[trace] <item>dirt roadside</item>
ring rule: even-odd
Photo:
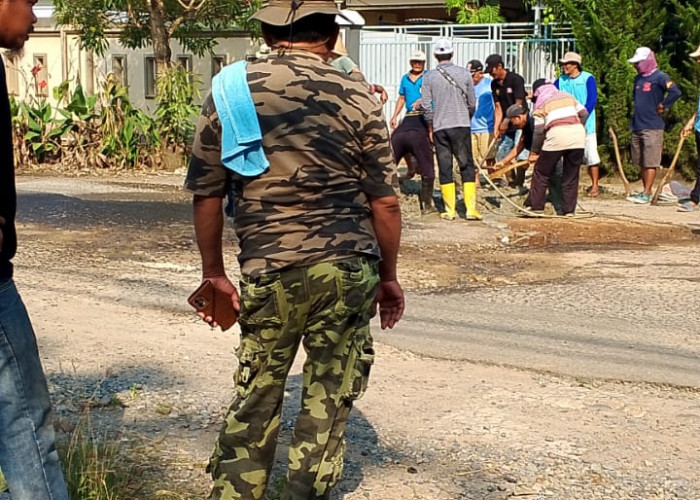
[[[172,174],[106,178],[19,177],[21,242],[16,279],[33,318],[53,394],[61,433],[70,432],[89,397],[93,427],[119,441],[136,462],[135,476],[144,487],[133,498],[155,498],[156,490],[175,492],[170,498],[204,498],[209,484],[203,469],[231,391],[236,335],[210,330],[192,317],[183,300],[199,279],[199,262],[192,236],[189,197],[179,189],[181,178]],[[349,450],[344,477],[334,497],[351,500],[557,498],[700,499],[700,481],[697,474],[700,444],[700,391],[655,385],[576,379],[528,370],[437,359],[380,344],[369,392],[358,404],[348,428]],[[486,224],[446,224],[435,217],[406,219],[400,265],[400,279],[409,293],[444,293],[473,287],[549,283],[568,273],[574,264],[566,256],[585,247],[613,253],[620,248],[642,252],[661,243],[677,248],[680,254],[698,244],[700,221],[696,213],[677,217],[671,207],[632,207],[608,198],[586,203],[587,208],[606,215],[584,220],[535,220],[487,216]],[[299,389],[300,359],[290,381],[276,474],[281,471]],[[236,243],[229,228],[225,247],[234,276]]]

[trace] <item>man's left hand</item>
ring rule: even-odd
[[[403,314],[405,306],[405,302],[403,290],[397,280],[392,280],[388,281],[380,281],[379,288],[372,307],[372,318],[376,315],[379,309],[381,329],[392,329],[401,318]]]
[[[656,111],[659,116],[663,116],[665,109],[664,105],[661,103],[659,103],[656,108]]]
[[[528,166],[534,166],[534,165],[537,161],[539,157],[539,154],[531,152],[528,157]]]

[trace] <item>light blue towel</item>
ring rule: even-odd
[[[241,176],[252,177],[259,176],[269,168],[269,162],[265,156],[262,146],[262,136],[255,108],[247,81],[246,61],[239,61],[231,65],[224,67],[220,73],[215,76],[212,82],[212,95],[222,127],[222,151],[221,155],[222,163],[228,168]]]

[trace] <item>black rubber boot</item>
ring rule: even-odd
[[[433,193],[434,185],[433,181],[422,183],[421,190],[421,202],[422,206],[423,214],[427,214],[436,212],[433,202]]]

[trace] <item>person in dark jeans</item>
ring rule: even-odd
[[[687,138],[690,134],[694,132],[696,142],[697,154],[695,171],[696,177],[696,181],[693,189],[690,194],[690,199],[680,204],[678,208],[679,212],[693,212],[697,210],[700,203],[700,119],[698,111],[700,110],[700,100],[699,98],[696,111],[689,120],[681,131],[681,136]],[[696,62],[700,63],[700,45],[697,50],[689,54],[692,58],[696,59]]]
[[[12,259],[16,253],[17,243],[15,224],[16,196],[12,135],[12,119],[7,90],[5,69],[0,58],[0,451],[0,466],[13,500],[69,500],[55,445],[55,432],[53,427],[49,394],[39,356],[35,334],[25,307],[14,283]],[[0,47],[12,50],[22,49],[37,20],[33,12],[34,0],[0,0]]]

